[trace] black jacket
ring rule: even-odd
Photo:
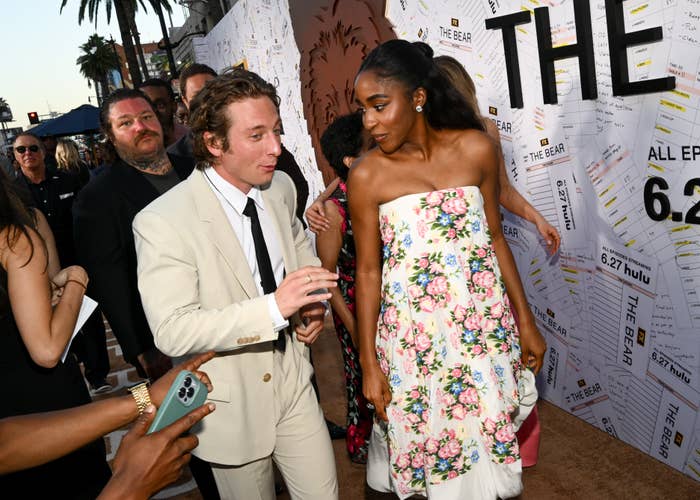
[[[114,164],[106,168],[105,172],[91,180],[81,192],[73,207],[75,245],[79,262],[87,271],[89,278],[88,294],[100,303],[103,311],[121,347],[125,359],[132,364],[137,363],[137,356],[153,347],[154,341],[143,310],[137,285],[137,262],[132,229],[132,222],[136,214],[160,195],[155,188],[139,171],[118,159]],[[180,179],[184,180],[192,171],[192,165],[170,157],[171,161]]]

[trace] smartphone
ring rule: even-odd
[[[169,425],[203,404],[207,397],[208,391],[206,386],[191,372],[183,369],[177,376],[167,393],[161,405],[158,409],[155,417],[148,431],[148,434],[156,432]]]

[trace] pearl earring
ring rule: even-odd
[[[421,105],[417,105],[415,108],[416,112],[421,113],[423,111],[423,107]]]

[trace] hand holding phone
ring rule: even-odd
[[[147,433],[149,434],[158,431],[174,422],[183,416],[202,405],[206,400],[208,392],[206,385],[201,382],[194,373],[187,370],[182,370],[174,380],[163,401]]]

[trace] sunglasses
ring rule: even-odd
[[[20,154],[23,154],[28,150],[33,153],[37,153],[40,149],[38,145],[32,145],[28,146],[20,146],[14,147],[14,151],[15,151]]]

